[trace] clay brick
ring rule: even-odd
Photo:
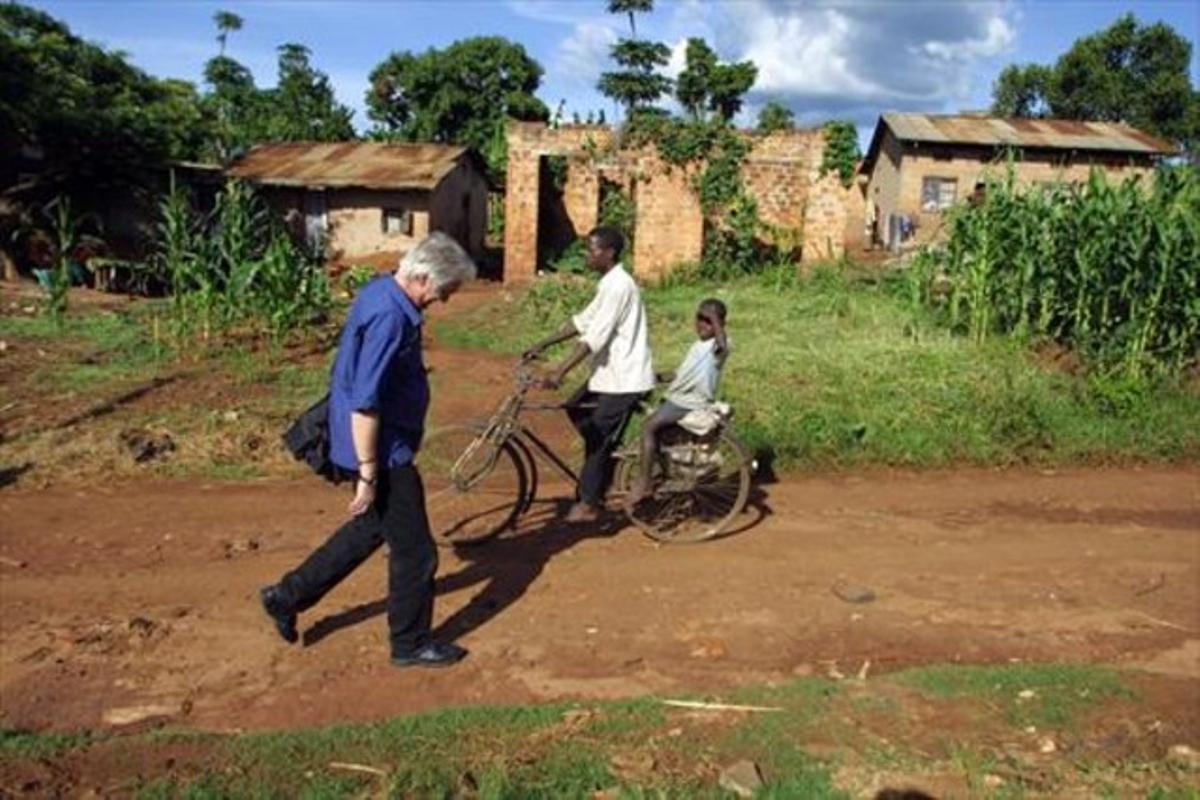
[[[506,205],[505,282],[528,280],[535,274],[537,253],[539,161],[545,155],[564,155],[570,159],[563,199],[568,216],[577,232],[592,228],[598,217],[600,177],[621,183],[633,194],[637,208],[634,261],[639,275],[648,278],[661,277],[677,264],[699,260],[703,242],[704,220],[687,171],[664,164],[652,147],[636,152],[622,152],[595,163],[583,150],[589,138],[601,152],[612,142],[612,130],[596,126],[566,126],[551,130],[541,123],[510,123],[508,131],[509,157]],[[747,191],[758,201],[761,218],[770,225],[802,231],[802,260],[840,256],[846,236],[862,226],[863,202],[859,188],[843,189],[835,176],[819,177],[819,159],[824,147],[821,130],[801,130],[762,136],[747,134],[753,145],[742,170]]]

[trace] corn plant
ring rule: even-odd
[[[158,273],[170,287],[172,313],[177,334],[182,337],[189,333],[197,311],[207,318],[206,310],[211,308],[216,288],[203,257],[203,249],[201,223],[192,210],[187,193],[177,184],[173,170],[170,177],[168,194],[159,202],[159,218],[155,227],[157,250],[154,260]]]
[[[250,299],[252,313],[266,328],[273,337],[278,338],[304,324],[312,321],[327,311],[331,301],[330,285],[323,265],[305,253],[282,230],[275,230],[256,268],[256,279]]]
[[[320,253],[309,253],[296,244],[246,183],[230,181],[218,196],[213,213],[203,217],[195,213],[186,194],[171,179],[169,192],[160,203],[160,219],[156,229],[159,268],[171,285],[172,307],[178,329],[184,336],[198,327],[205,342],[215,333],[235,325],[280,337],[325,314],[332,300]]]
[[[1060,185],[1024,190],[1017,185],[1011,165],[1003,176],[989,179],[983,201],[951,210],[948,239],[919,253],[912,272],[914,298],[924,304],[937,306],[949,325],[979,339],[997,333],[1050,338],[1076,348],[1095,363],[1138,373],[1154,368],[1178,370],[1195,361],[1200,340],[1200,176],[1193,167],[1165,168],[1151,182],[1135,177],[1116,185],[1095,169],[1082,187]]]
[[[55,262],[50,272],[47,290],[46,309],[53,319],[56,326],[62,326],[67,311],[70,280],[69,264],[71,255],[77,241],[78,221],[72,211],[70,197],[58,197],[46,205],[44,212],[49,219],[54,242]]]

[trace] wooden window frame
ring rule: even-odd
[[[386,208],[381,208],[381,231],[385,235],[413,236],[414,214],[411,209],[395,208]],[[398,219],[398,229],[392,230],[389,226],[389,219]]]
[[[955,177],[933,176],[922,176],[921,201],[920,205],[922,213],[940,213],[952,206],[957,199],[957,185],[959,180]],[[933,207],[929,207],[930,183],[935,182],[936,190],[933,199]],[[944,198],[944,187],[948,184],[953,187],[948,202]]]

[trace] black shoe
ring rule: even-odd
[[[260,598],[264,610],[274,623],[277,630],[281,637],[289,643],[296,643],[299,637],[296,625],[297,616],[283,599],[280,588],[276,585],[272,585],[260,589]]]
[[[407,653],[394,653],[391,658],[391,663],[399,668],[418,666],[436,668],[451,666],[464,658],[468,651],[460,646],[450,643],[431,642]]]

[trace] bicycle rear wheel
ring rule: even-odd
[[[528,478],[521,457],[509,441],[498,446],[485,441],[472,448],[483,428],[467,425],[451,425],[433,431],[425,438],[417,459],[426,488],[426,504],[433,538],[441,547],[476,544],[486,541],[513,527],[525,506]]]
[[[751,482],[750,459],[743,445],[728,430],[722,430],[711,441],[685,435],[679,443],[664,446],[661,461],[653,471],[654,494],[626,510],[629,518],[643,533],[661,542],[684,543],[704,541],[717,537],[732,527],[746,506]],[[618,486],[626,494],[632,486],[639,469],[639,458],[632,456],[622,461]]]

